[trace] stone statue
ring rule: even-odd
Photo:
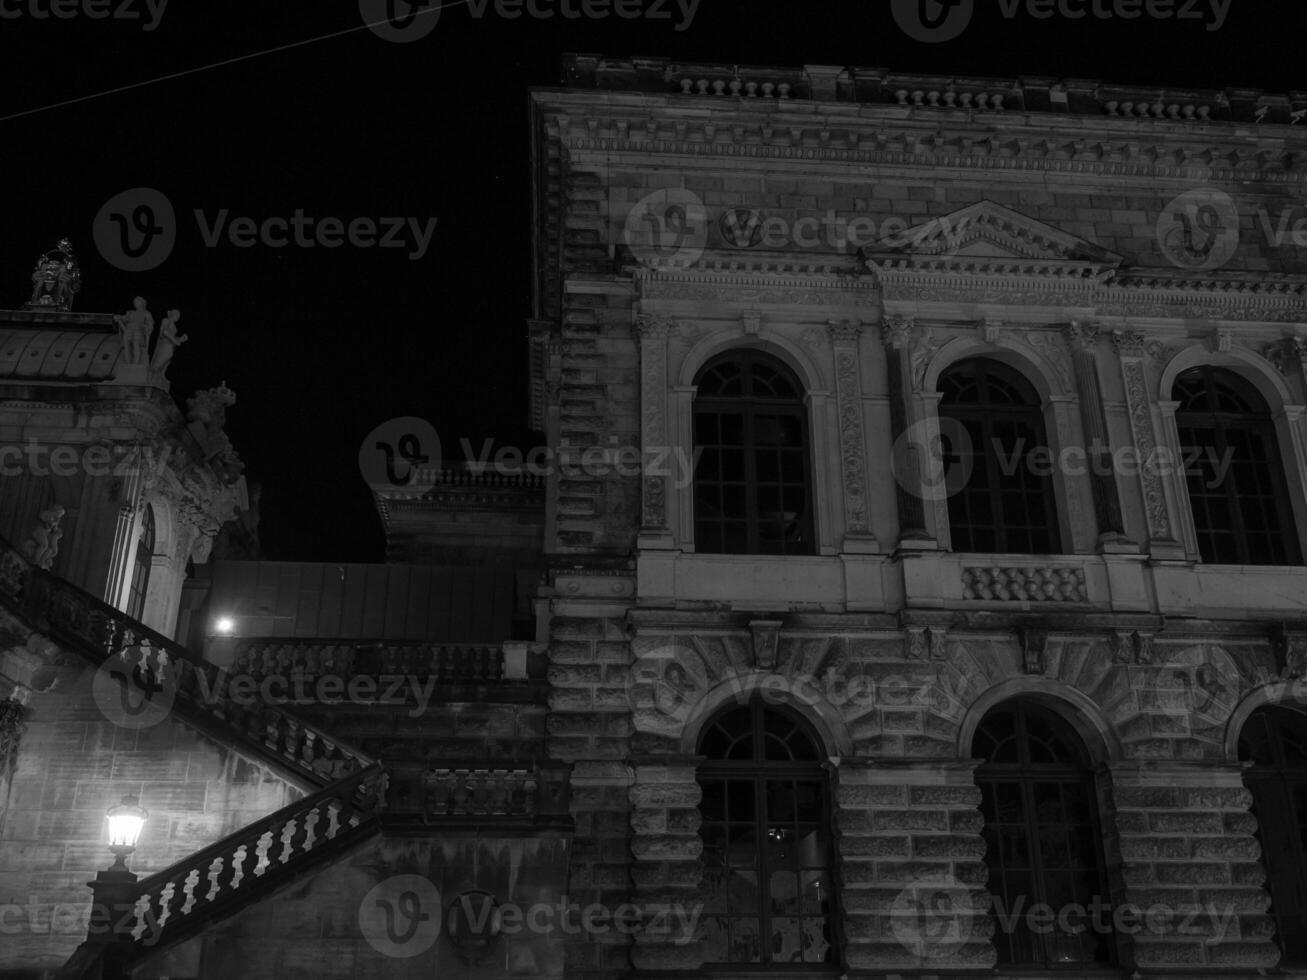
[[[32,297],[26,305],[27,309],[70,310],[75,295],[80,288],[80,272],[69,239],[63,238],[57,243],[56,247],[40,256],[31,278],[34,285]]]
[[[55,504],[39,514],[38,525],[32,532],[24,546],[23,553],[32,563],[44,570],[50,569],[58,552],[59,543],[63,532],[59,524],[65,512],[63,505]]]
[[[236,404],[236,395],[222,381],[218,387],[206,390],[197,391],[195,395],[187,400],[188,411],[187,416],[191,431],[203,443],[221,434],[225,424],[225,409]]]
[[[234,483],[240,476],[243,464],[224,431],[226,408],[235,404],[236,396],[223,381],[218,387],[198,392],[187,401],[188,409],[187,417],[189,430],[203,449],[205,458],[217,467],[226,483]]]
[[[169,366],[177,347],[186,342],[190,338],[185,334],[178,335],[176,329],[180,316],[180,310],[172,309],[162,321],[151,364],[151,368],[155,373],[164,374]]]
[[[133,299],[133,308],[122,315],[115,316],[122,342],[122,349],[127,364],[145,364],[148,360],[148,343],[154,329],[154,319],[147,309],[147,301],[142,297],[138,296]]]

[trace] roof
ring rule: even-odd
[[[109,381],[115,379],[121,355],[121,342],[112,315],[48,311],[0,311],[0,378],[70,381]]]
[[[1044,112],[1204,123],[1250,122],[1260,125],[1293,125],[1307,119],[1307,90],[1275,95],[1251,88],[1202,89],[1114,84],[1100,80],[1030,76],[995,78],[897,72],[886,68],[819,65],[780,67],[677,61],[666,57],[609,58],[602,55],[570,53],[563,56],[563,81],[566,88],[727,98],[734,96],[757,101],[820,101],[866,103],[981,112]]]

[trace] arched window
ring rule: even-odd
[[[147,504],[143,510],[141,527],[138,538],[128,597],[126,612],[133,619],[140,620],[143,612],[155,546],[155,527],[153,509]]]
[[[1307,772],[1307,717],[1284,707],[1263,707],[1250,715],[1239,737],[1239,759],[1252,765],[1245,771],[1245,781],[1253,796],[1253,806],[1272,902],[1270,911],[1285,964],[1307,965]]]
[[[835,887],[831,871],[831,821],[829,783],[817,737],[798,716],[756,698],[747,705],[730,707],[710,721],[700,738],[699,754],[707,757],[700,767],[704,881],[707,962],[741,964],[837,964]]]
[[[1000,965],[1042,968],[1075,964],[1111,964],[1113,952],[1109,929],[1111,921],[1090,759],[1081,739],[1065,721],[1045,708],[1019,702],[995,708],[982,720],[973,741],[973,757],[984,760],[975,773],[981,791],[989,891],[994,898],[995,941]],[[1049,927],[1042,911],[1031,910],[1045,904],[1061,916]]]
[[[1233,372],[1205,365],[1180,374],[1173,387],[1178,435],[1186,462],[1186,480],[1201,559],[1208,563],[1276,565],[1300,563],[1299,547],[1272,420],[1265,402],[1253,385]]]
[[[996,361],[981,358],[964,361],[950,368],[939,380],[941,431],[944,441],[946,475],[954,465],[970,468],[965,484],[948,498],[949,527],[953,551],[1046,554],[1060,552],[1051,462],[1038,393],[1020,373]]]
[[[808,425],[803,389],[795,375],[779,361],[755,350],[737,350],[711,361],[699,372],[693,412],[695,449],[700,455],[694,473],[695,551],[722,554],[814,554],[813,498],[807,444]]]

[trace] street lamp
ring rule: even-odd
[[[124,797],[121,803],[109,808],[106,814],[109,826],[109,848],[117,858],[109,870],[113,872],[127,872],[126,857],[134,851],[145,823],[148,818],[148,811],[139,806],[139,799],[132,794]]]

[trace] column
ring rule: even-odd
[[[1116,842],[1120,853],[1123,900],[1114,903],[1113,920],[1138,976],[1205,975],[1224,978],[1257,973],[1275,965],[1280,957],[1267,911],[1270,901],[1255,836],[1256,822],[1250,811],[1252,796],[1243,783],[1240,764],[1160,762],[1122,762],[1110,767],[1115,806]]]
[[[837,407],[840,437],[841,484],[845,523],[844,541],[841,550],[846,553],[874,553],[878,550],[875,537],[870,527],[865,456],[866,445],[863,421],[864,410],[860,380],[859,340],[864,325],[857,321],[830,321],[828,329],[834,352]]]
[[[668,448],[667,403],[667,337],[674,322],[673,317],[639,313],[636,318],[636,330],[639,340],[641,400],[641,438],[644,460],[650,459],[650,450]],[[668,488],[666,474],[646,474],[642,476],[642,513],[637,545],[642,549],[670,549],[675,545],[668,523]]]
[[[1145,338],[1139,333],[1118,330],[1113,332],[1113,342],[1120,362],[1127,402],[1127,409],[1136,453],[1148,538],[1148,549],[1154,558],[1181,559],[1185,557],[1184,549],[1177,539],[1166,490],[1158,470],[1159,455],[1147,385]]]
[[[836,791],[836,827],[841,855],[847,962],[854,971],[990,971],[996,962],[989,908],[979,791],[974,782],[974,761],[925,760],[887,766],[864,760],[841,760]]]
[[[636,933],[631,955],[632,966],[639,972],[694,971],[704,964],[702,941],[689,931],[692,914],[701,901],[699,893],[703,870],[699,804],[703,795],[696,776],[701,757],[670,755],[632,759],[635,781],[630,790],[633,903],[643,910],[645,927]]]
[[[911,344],[916,328],[912,317],[888,316],[882,324],[882,338],[886,356],[891,424],[891,436],[899,450],[893,454],[896,470],[896,493],[900,530],[900,548],[907,542],[916,542],[909,547],[933,547],[934,542],[927,530],[923,502],[924,490],[922,476],[924,462],[922,456],[930,451],[930,445],[904,438],[909,428],[908,400],[913,390],[911,356]]]
[[[1072,353],[1072,361],[1080,402],[1096,520],[1099,533],[1100,546],[1130,544],[1126,536],[1110,441],[1097,370],[1097,347],[1100,334],[1097,325],[1073,321],[1064,331]]]

